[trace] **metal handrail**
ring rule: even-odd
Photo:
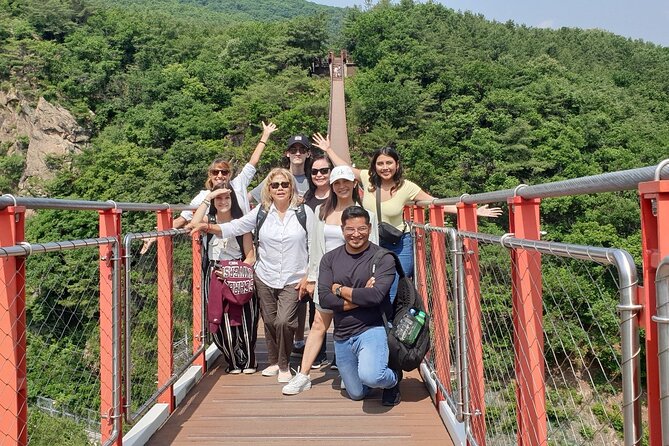
[[[500,236],[463,231],[458,231],[459,236],[491,244],[499,244],[510,249],[524,249],[557,256],[592,261],[617,267],[619,280],[620,302],[617,308],[620,313],[620,326],[622,354],[622,369],[624,441],[625,445],[637,445],[641,443],[641,430],[642,432],[640,397],[641,397],[639,327],[638,314],[643,307],[637,303],[637,273],[633,258],[628,252],[620,249],[604,248],[515,238],[510,234]]]
[[[656,283],[656,315],[652,317],[653,321],[657,324],[659,376],[662,444],[669,444],[669,256],[666,256],[657,267],[655,285]]]
[[[519,196],[525,199],[542,198],[551,198],[564,196],[633,190],[638,188],[638,184],[642,182],[658,180],[662,178],[669,178],[669,165],[665,159],[657,165],[572,179],[523,187],[519,189],[515,188],[469,195],[465,194],[457,197],[442,198],[431,201],[418,201],[414,204],[421,206],[427,206],[431,204],[444,205],[454,205],[461,202],[465,204],[486,204],[504,202],[514,196]]]
[[[25,256],[37,253],[43,253],[87,247],[92,247],[115,243],[117,239],[113,237],[102,237],[100,238],[94,238],[44,243],[22,243],[18,245],[4,247],[0,247],[0,257],[10,257]]]
[[[111,200],[107,201],[96,201],[44,198],[28,197],[17,197],[7,194],[0,196],[0,210],[12,205],[17,206],[22,206],[32,209],[49,209],[72,210],[100,210],[119,209],[125,211],[154,211],[171,210],[175,211],[194,210],[197,208],[190,205],[161,203],[163,204],[145,203],[115,202]]]

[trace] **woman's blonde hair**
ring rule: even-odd
[[[210,164],[207,170],[207,178],[205,182],[205,188],[208,190],[212,190],[213,186],[213,178],[210,171],[220,166],[231,171],[230,178],[232,177],[232,167],[229,162],[221,158],[217,158]]]
[[[290,170],[283,168],[274,168],[269,173],[265,179],[264,185],[261,191],[261,204],[265,210],[268,210],[272,203],[272,197],[270,193],[270,185],[276,177],[281,176],[285,177],[290,184],[290,201],[289,205],[293,207],[297,206],[299,202],[299,198],[296,192],[296,181]]]

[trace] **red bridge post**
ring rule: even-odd
[[[448,392],[452,391],[450,375],[451,368],[450,357],[450,342],[448,300],[448,277],[447,272],[445,244],[446,234],[433,230],[430,234],[432,279],[432,316],[434,324],[435,340],[439,342],[435,350],[435,360],[437,376]],[[444,213],[443,206],[430,205],[429,212],[430,226],[444,228]],[[438,386],[436,404],[445,399]]]
[[[202,299],[203,301],[202,284],[202,278],[203,274],[202,263],[202,244],[200,234],[196,234],[192,236],[192,280],[193,322],[193,353],[199,350],[200,346],[206,343],[206,334],[203,322]],[[203,377],[207,370],[206,357],[206,353],[203,351],[194,362],[194,365],[202,367],[202,375]]]
[[[525,446],[547,445],[547,424],[545,402],[543,321],[541,254],[523,249],[513,249],[511,253],[512,263],[512,296],[514,339],[514,358],[517,387],[516,392],[517,416],[518,428],[517,439],[518,445]],[[510,232],[517,238],[536,240],[540,239],[539,199],[528,200],[516,196],[508,199]]]
[[[465,283],[466,293],[466,311],[468,358],[468,369],[470,400],[470,407],[465,407],[464,411],[470,415],[465,415],[465,420],[469,419],[469,424],[472,435],[478,446],[486,446],[486,434],[484,388],[484,375],[482,341],[480,278],[478,248],[478,242],[468,238],[464,239],[465,260],[464,267],[466,279]],[[477,232],[477,220],[476,205],[459,202],[457,206],[457,225],[459,231]]]
[[[641,313],[640,327],[645,328],[646,340],[646,372],[649,437],[649,445],[663,445],[660,404],[658,342],[657,335],[657,323],[651,319],[656,313],[656,291],[655,280],[657,268],[662,259],[669,254],[669,180],[639,183],[639,192],[641,200],[641,217],[642,237],[643,279],[644,286],[639,288],[641,294],[639,302],[644,304]]]
[[[121,389],[116,385],[121,382],[114,379],[117,374],[121,373],[120,369],[114,370],[115,356],[117,365],[121,363],[121,329],[121,312],[117,311],[118,319],[114,321],[114,286],[119,290],[120,283],[114,284],[114,262],[118,262],[118,259],[113,259],[113,252],[110,245],[101,245],[99,249],[100,259],[99,263],[100,295],[99,311],[100,315],[100,356],[101,428],[101,443],[105,443],[115,435],[115,440],[113,444],[120,446],[122,442],[122,420],[119,406],[117,414],[114,406],[118,403],[114,398],[115,391],[120,395]],[[113,209],[99,211],[99,237],[115,237],[120,248],[121,238],[121,209]],[[115,325],[118,329],[119,338],[116,344],[118,348],[114,350],[114,329]],[[116,422],[117,429],[116,433],[114,427]]]
[[[25,257],[5,257],[0,259],[0,444],[27,445],[28,441],[27,422],[27,387],[26,338],[25,287]],[[0,210],[0,247],[12,246],[24,241],[25,207],[10,206]]]
[[[158,269],[157,273],[158,291],[157,303],[158,308],[158,388],[164,385],[171,377],[173,370],[173,241],[172,237],[161,236],[157,240],[157,251]],[[173,218],[170,209],[157,212],[157,231],[163,231],[172,229]],[[173,386],[169,386],[158,398],[159,402],[168,404],[169,413],[172,413],[175,407],[174,401]]]

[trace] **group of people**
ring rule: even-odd
[[[372,273],[370,261],[378,249],[385,248],[398,254],[404,271],[410,275],[414,269],[411,236],[403,219],[403,207],[408,201],[433,199],[416,184],[404,178],[401,160],[396,150],[386,147],[374,153],[369,169],[359,170],[350,166],[331,149],[329,138],[318,133],[313,136],[314,145],[323,153],[312,153],[312,143],[304,134],[290,137],[285,152],[288,167],[274,168],[252,193],[246,193],[261,155],[277,125],[263,123],[262,135],[248,163],[232,179],[232,165],[219,158],[209,166],[205,188],[191,201],[196,213],[184,212],[174,222],[175,227],[187,226],[192,231],[207,234],[207,282],[225,279],[223,270],[214,267],[222,260],[241,260],[254,266],[255,295],[241,307],[241,316],[225,314],[213,339],[227,361],[228,373],[256,373],[258,366],[254,353],[260,313],[264,324],[269,363],[261,372],[263,376],[276,377],[286,395],[296,394],[311,388],[310,370],[326,363],[326,333],[333,320],[336,364],[349,397],[355,400],[363,399],[372,388],[383,388],[383,405],[395,405],[400,401],[399,384],[402,372],[388,368],[388,348],[382,313],[390,318],[397,280],[393,256],[384,256]],[[309,324],[310,328],[298,373],[292,376],[289,359],[295,343],[303,340],[307,306],[311,307]],[[398,243],[379,238],[378,225],[383,220],[404,233]],[[497,208],[480,207],[477,215],[496,217],[502,212]],[[455,212],[455,207],[446,206],[445,212]],[[258,204],[251,209],[250,200]]]

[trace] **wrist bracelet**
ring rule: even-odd
[[[206,200],[206,199],[202,201],[202,203],[208,206],[210,205],[210,200]]]
[[[260,139],[259,144],[261,143],[266,145],[266,142],[265,142],[261,140]]]

